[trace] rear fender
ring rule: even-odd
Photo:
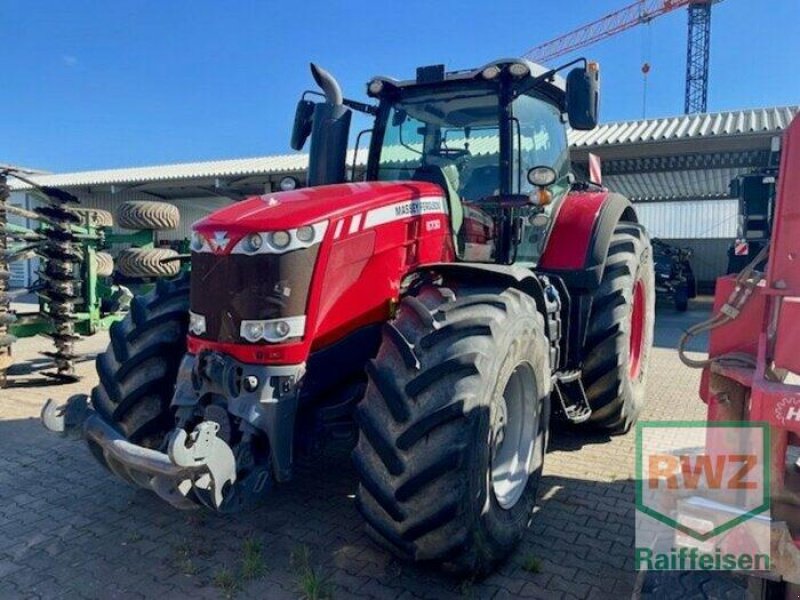
[[[565,369],[580,369],[586,333],[590,316],[593,294],[600,284],[610,243],[616,226],[622,221],[638,223],[638,218],[632,204],[624,196],[603,190],[592,192],[574,192],[568,195],[558,212],[545,250],[536,270],[560,278],[569,290],[570,300],[567,336],[567,355]]]
[[[603,190],[594,192],[574,192],[568,195],[558,212],[545,249],[538,266],[539,270],[561,277],[571,290],[594,291],[600,283],[608,250],[614,230],[620,221],[639,223],[633,204],[623,196]]]

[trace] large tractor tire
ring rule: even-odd
[[[159,281],[154,290],[146,295],[133,298],[128,316],[111,326],[109,348],[95,360],[100,383],[92,390],[92,405],[105,420],[115,426],[131,442],[155,449],[175,424],[169,410],[180,362],[186,351],[189,307],[189,277],[184,275],[177,279]],[[92,448],[103,463],[100,448]]]
[[[82,208],[70,208],[69,210],[82,218],[84,224],[90,225],[96,228],[111,228],[114,224],[113,214],[108,211],[100,209]]]
[[[355,414],[360,436],[352,457],[360,482],[356,501],[372,538],[402,559],[433,562],[454,573],[483,577],[514,548],[527,527],[536,498],[547,440],[551,370],[543,320],[532,298],[514,289],[449,289],[426,285],[414,296],[403,298],[396,318],[386,324],[378,356],[368,364],[368,389]]]
[[[167,260],[176,258],[179,253],[167,248],[128,248],[121,251],[117,257],[117,270],[125,276],[131,278],[174,277],[180,272],[180,262],[176,260]]]
[[[121,204],[117,211],[117,223],[119,227],[134,230],[174,230],[178,228],[180,220],[179,207],[168,203],[152,201],[126,201]]]
[[[95,252],[96,269],[97,277],[109,277],[113,274],[114,268],[114,260],[111,254],[104,252]]]
[[[649,239],[643,227],[634,223],[622,222],[616,228],[609,247],[601,283],[593,299],[584,351],[583,382],[592,411],[589,424],[596,429],[612,433],[626,433],[635,422],[644,404],[645,382],[647,377],[653,336],[655,305],[654,267]]]

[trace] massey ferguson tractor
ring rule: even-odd
[[[575,182],[571,172],[565,122],[580,131],[597,125],[599,74],[596,64],[580,60],[553,71],[521,59],[505,59],[466,71],[448,72],[440,65],[420,68],[411,82],[379,76],[368,83],[369,104],[346,99],[333,76],[312,64],[312,74],[322,91],[303,93],[295,118],[291,145],[298,151],[310,135],[308,187],[253,197],[220,210],[194,225],[190,275],[160,283],[150,295],[134,298],[129,316],[111,329],[109,349],[96,360],[100,385],[58,408],[51,401],[42,413],[46,424],[56,430],[79,429],[98,461],[119,477],[151,490],[176,507],[236,511],[268,498],[271,486],[291,480],[295,456],[304,449],[352,430],[358,437],[352,456],[358,479],[357,504],[373,538],[401,559],[434,563],[447,570],[481,576],[511,551],[530,521],[540,482],[551,417],[610,433],[626,433],[642,409],[653,332],[654,278],[649,239],[628,199],[592,184]],[[346,156],[353,110],[374,120],[364,181],[348,181]],[[557,73],[572,66],[566,81]]]

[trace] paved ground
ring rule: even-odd
[[[332,449],[300,468],[295,481],[277,490],[268,506],[250,514],[224,517],[202,512],[183,513],[170,508],[146,491],[131,488],[109,476],[90,456],[83,444],[46,434],[36,419],[43,401],[51,396],[64,400],[69,394],[89,389],[94,381],[93,362],[87,359],[78,369],[87,377],[80,385],[51,387],[30,371],[42,363],[36,352],[47,347],[47,340],[27,339],[15,345],[17,361],[10,388],[0,391],[0,598],[65,597],[116,598],[231,597],[292,598],[312,596],[314,588],[338,598],[607,598],[631,598],[637,579],[631,556],[634,535],[633,434],[612,439],[579,437],[562,432],[553,435],[539,505],[532,526],[515,555],[495,575],[480,583],[462,583],[394,561],[367,539],[352,501],[356,482],[346,449]],[[682,328],[705,317],[707,304],[680,316],[667,308],[659,314],[645,419],[703,418],[704,411],[697,395],[699,373],[688,370],[679,361],[674,348]],[[105,335],[83,341],[78,348],[89,356],[105,348]]]

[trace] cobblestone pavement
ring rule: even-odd
[[[77,348],[88,356],[78,367],[85,381],[72,386],[49,386],[30,370],[44,362],[37,353],[49,343],[41,339],[24,339],[15,346],[17,362],[8,389],[0,391],[0,598],[66,597],[111,598],[237,597],[300,598],[317,589],[336,598],[630,598],[636,582],[632,556],[634,533],[634,434],[609,439],[557,432],[552,435],[539,504],[530,529],[517,551],[498,572],[481,583],[459,582],[430,571],[398,563],[368,540],[354,506],[355,477],[346,448],[334,448],[300,466],[294,481],[277,489],[265,507],[249,514],[221,516],[205,512],[179,513],[146,491],[132,488],[113,478],[96,463],[83,444],[46,433],[36,419],[43,401],[52,396],[62,400],[72,393],[89,390],[95,380],[92,355],[103,350],[108,337],[101,335],[82,341]],[[708,304],[680,316],[667,308],[659,314],[645,419],[703,418],[704,410],[697,393],[699,374],[682,367],[674,348],[682,328],[705,317]]]

